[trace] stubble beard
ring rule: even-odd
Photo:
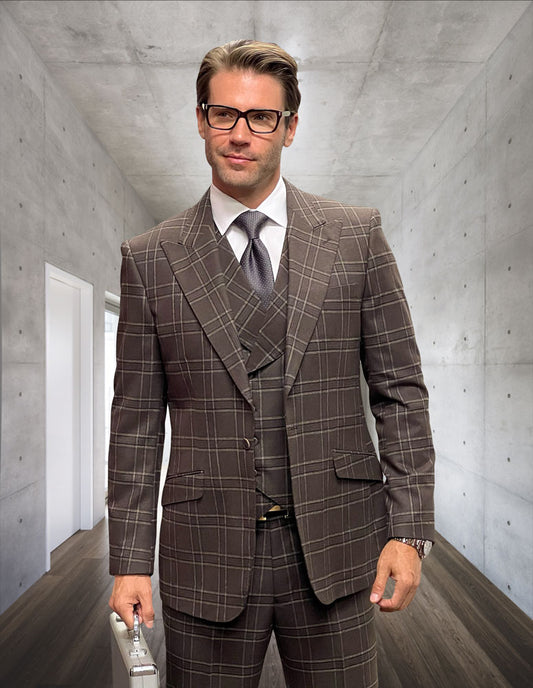
[[[252,169],[236,169],[224,156],[230,152],[241,153],[246,156],[246,151],[213,149],[206,141],[206,158],[213,171],[214,175],[227,187],[237,190],[242,189],[253,189],[271,180],[278,172],[283,142],[273,147],[264,156],[255,156],[252,163],[244,163]]]

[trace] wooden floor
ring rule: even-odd
[[[416,597],[408,610],[392,615],[378,614],[380,688],[533,688],[533,622],[514,605],[443,539],[439,538],[437,545],[425,563],[423,580]],[[102,521],[93,531],[77,533],[53,553],[51,570],[0,617],[0,688],[111,688],[111,671],[108,600],[112,583],[107,571],[106,523]],[[275,643],[271,643],[261,682],[261,688],[283,688],[284,684]],[[154,629],[144,631],[160,669],[164,687],[164,643],[160,607]]]

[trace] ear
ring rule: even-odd
[[[298,122],[298,112],[289,117],[289,122],[286,128],[284,142],[284,147],[289,147],[292,143],[295,135]]]
[[[205,130],[207,126],[205,115],[204,111],[198,106],[196,108],[196,112],[198,131],[202,139],[205,139]]]

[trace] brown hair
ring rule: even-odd
[[[272,43],[266,43],[250,40],[237,40],[212,49],[204,57],[201,64],[196,82],[197,104],[207,103],[209,96],[209,84],[212,77],[219,71],[236,69],[253,71],[262,74],[267,74],[277,79],[282,85],[285,95],[285,107],[293,113],[297,112],[300,104],[301,96],[298,86],[297,73],[297,63],[289,54],[277,45]]]

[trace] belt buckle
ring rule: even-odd
[[[276,504],[270,508],[266,513],[258,518],[259,521],[267,521],[271,517],[276,516],[280,512],[286,512],[285,514],[279,514],[282,515],[287,516],[287,511],[280,506],[280,505]]]

